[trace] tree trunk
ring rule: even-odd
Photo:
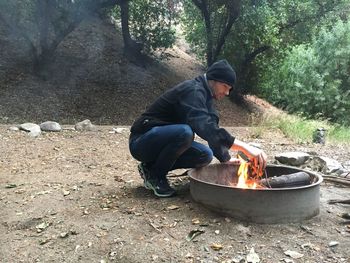
[[[206,51],[207,66],[210,66],[213,62],[213,40],[211,24],[209,9],[207,0],[191,0],[200,11],[203,17],[205,25],[206,33],[207,44]]]
[[[121,19],[122,33],[124,44],[124,51],[127,56],[135,58],[139,57],[141,55],[142,45],[131,38],[130,32],[129,29],[129,0],[120,0],[119,4],[121,9]]]

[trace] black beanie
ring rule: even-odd
[[[216,62],[211,65],[208,69],[206,73],[207,80],[213,80],[225,83],[231,86],[235,85],[236,79],[236,74],[235,72],[229,63],[225,59]]]

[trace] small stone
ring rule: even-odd
[[[121,134],[128,131],[128,129],[126,128],[113,128],[113,132],[120,134]]]
[[[216,235],[219,235],[220,234],[220,230],[216,230],[214,231]]]
[[[69,237],[68,236],[68,232],[62,232],[61,234],[60,232],[60,237],[63,238]]]
[[[223,246],[222,245],[217,243],[214,243],[210,245],[211,248],[216,251],[223,249]]]
[[[250,263],[259,263],[260,261],[260,259],[257,253],[255,253],[254,248],[251,248],[251,249],[248,255],[247,256],[247,262]]]
[[[175,205],[171,205],[166,208],[169,210],[175,210],[181,208],[179,206]]]
[[[48,238],[44,239],[39,240],[39,244],[42,245],[43,245],[49,242],[51,240]]]
[[[297,259],[303,257],[304,255],[295,251],[288,250],[283,253],[288,256],[289,256],[294,259]]]
[[[7,129],[10,131],[19,131],[19,128],[15,126],[12,126]]]
[[[331,241],[330,243],[329,241],[329,245],[328,243],[329,247],[334,247],[340,244],[338,243],[340,242],[335,241]]]
[[[44,222],[36,226],[37,232],[39,232],[39,233],[46,229],[49,225],[48,223]]]
[[[197,218],[192,219],[191,221],[193,225],[197,225],[200,224],[200,220]]]

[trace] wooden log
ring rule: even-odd
[[[305,172],[299,172],[295,173],[289,174],[284,175],[267,178],[260,180],[259,183],[260,184],[270,188],[279,188],[294,187],[299,186],[310,185],[311,183],[311,178],[309,174]]]

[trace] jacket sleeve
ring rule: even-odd
[[[225,129],[219,128],[217,118],[209,113],[206,103],[206,91],[200,87],[196,86],[192,88],[187,90],[185,94],[182,95],[179,101],[181,106],[182,114],[184,114],[187,124],[190,125],[194,132],[200,137],[208,142],[209,146],[213,151],[214,155],[220,162],[224,162],[230,160],[230,155],[228,149],[233,145],[234,141],[234,137],[228,133]]]

